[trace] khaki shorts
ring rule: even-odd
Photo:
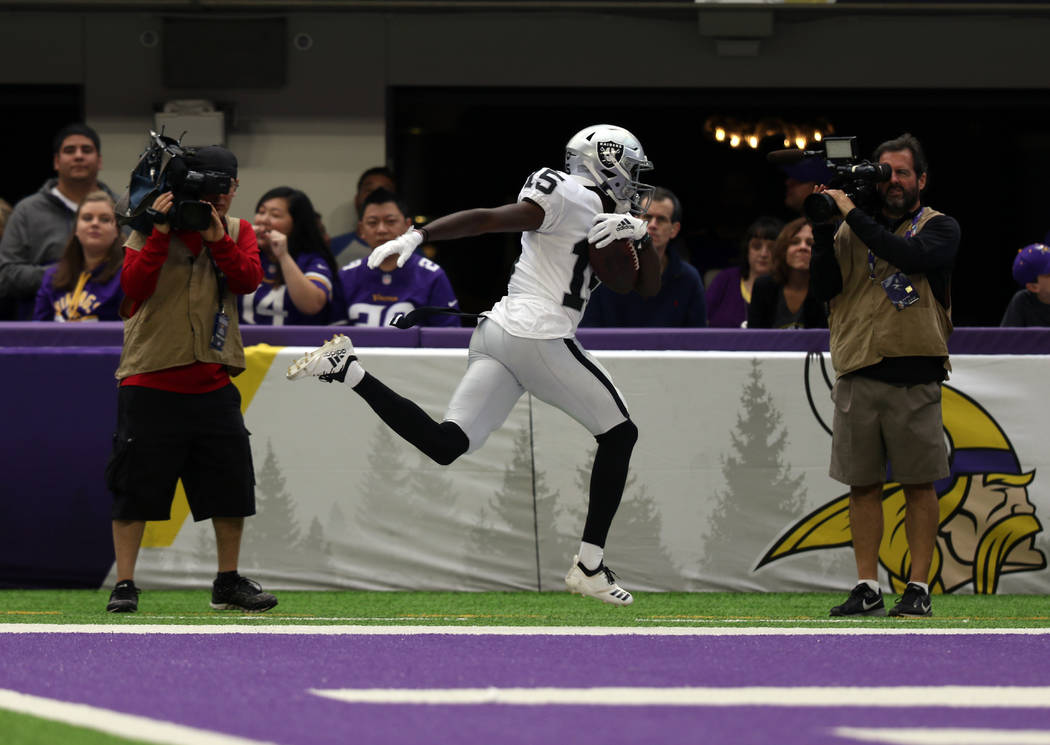
[[[949,475],[948,455],[942,421],[940,383],[934,382],[910,386],[896,386],[861,376],[854,375],[837,379],[831,393],[835,406],[830,477],[852,486],[862,486],[893,481],[905,484],[918,484],[936,481]]]

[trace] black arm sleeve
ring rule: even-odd
[[[748,328],[772,328],[776,312],[777,295],[778,287],[774,279],[770,275],[755,278],[752,290],[751,301],[748,307]]]
[[[813,226],[814,241],[810,267],[810,290],[816,299],[823,303],[829,301],[842,291],[842,277],[841,268],[835,256],[834,247],[834,236],[838,226],[830,224],[817,224]]]
[[[846,217],[846,221],[856,235],[871,251],[875,256],[888,262],[907,274],[923,273],[928,274],[952,269],[960,243],[960,228],[956,220],[946,215],[939,215],[932,218],[911,238],[895,235],[859,209],[852,209]]]

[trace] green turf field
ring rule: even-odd
[[[668,626],[673,625],[806,626],[827,627],[858,624],[887,625],[915,623],[944,627],[1050,627],[1050,600],[1044,595],[950,595],[933,597],[934,618],[908,620],[887,618],[829,619],[827,609],[843,600],[846,594],[812,593],[636,593],[634,605],[622,609],[562,592],[514,592],[498,593],[277,591],[280,604],[269,613],[253,614],[210,610],[208,590],[142,591],[138,614],[108,614],[104,612],[109,590],[0,590],[0,623],[108,624],[190,624],[253,623],[274,625],[289,624],[395,624],[557,626]],[[887,594],[887,607],[894,601]]]
[[[82,727],[74,726],[23,714],[19,714],[0,709],[0,729],[5,745],[85,745],[136,745],[145,741],[122,738],[106,733]]]

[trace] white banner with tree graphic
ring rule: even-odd
[[[435,465],[390,431],[349,387],[310,380],[289,384],[283,370],[303,349],[249,353],[249,372],[258,388],[245,402],[256,468],[258,514],[247,521],[241,570],[269,587],[416,590],[560,590],[584,522],[590,465],[597,445],[587,431],[560,411],[526,394],[483,448],[448,467]],[[819,360],[798,353],[598,352],[625,397],[640,432],[625,494],[607,543],[607,560],[631,590],[676,591],[727,590],[769,591],[842,590],[855,579],[843,486],[827,477],[832,403]],[[937,484],[942,516],[932,583],[936,591],[1046,593],[1050,588],[1046,566],[1050,543],[1040,523],[1050,511],[1050,457],[1046,444],[1050,407],[1045,391],[1046,356],[958,356],[944,396],[945,433],[952,452],[952,477]],[[359,352],[366,369],[439,419],[466,365],[466,350],[364,349]],[[214,576],[214,541],[209,524],[184,518],[160,531],[171,538],[146,542],[137,569],[141,584],[155,587],[201,586]],[[898,586],[907,565],[900,487],[890,482],[885,491],[886,536],[879,554],[885,579]]]

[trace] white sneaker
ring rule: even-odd
[[[577,593],[584,596],[590,596],[611,604],[623,606],[630,605],[633,601],[632,595],[618,585],[615,581],[615,574],[602,562],[593,572],[585,568],[578,560],[578,556],[573,556],[573,564],[565,578],[566,584],[571,593]]]
[[[346,335],[338,334],[323,345],[297,360],[289,366],[286,374],[287,380],[296,380],[310,376],[316,377],[325,382],[339,381],[344,382],[347,370],[352,362],[357,359],[350,339]]]

